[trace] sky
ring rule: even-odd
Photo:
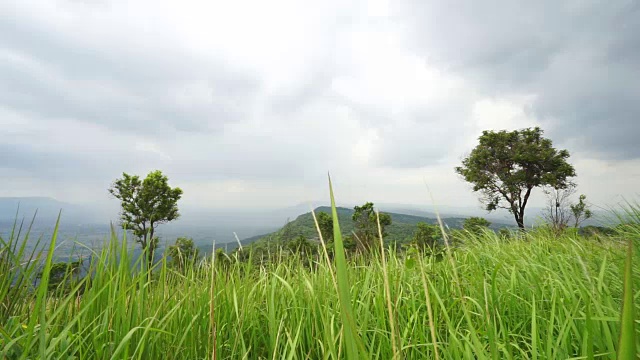
[[[185,192],[180,204],[210,208],[268,208],[328,200],[327,172],[331,173],[338,202],[355,203],[436,204],[479,207],[477,196],[453,170],[473,148],[483,130],[512,130],[539,125],[557,147],[568,150],[577,172],[578,193],[585,193],[592,204],[606,205],[637,197],[640,177],[640,35],[640,2],[636,0],[591,1],[397,0],[348,1],[86,0],[0,0],[0,196],[49,196],[63,201],[116,207],[106,188],[124,172],[143,176],[157,168]],[[545,198],[536,193],[531,204],[542,205]]]

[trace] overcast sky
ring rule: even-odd
[[[83,0],[0,0],[0,196],[49,196],[68,202],[103,204],[113,203],[105,189],[123,172],[143,175],[158,168],[185,191],[182,204],[214,208],[272,207],[328,199],[326,172],[331,171],[339,202],[430,203],[425,181],[439,204],[479,207],[472,189],[452,171],[476,143],[481,131],[541,126],[557,146],[568,149],[578,174],[579,191],[596,204],[612,204],[624,197],[636,199],[640,180],[640,4],[639,0],[585,1],[399,0],[352,1]],[[543,204],[540,195],[532,203]]]

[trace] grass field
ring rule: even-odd
[[[90,275],[70,289],[47,290],[48,272],[52,265],[55,236],[42,243],[47,248],[32,255],[21,250],[26,234],[16,234],[2,241],[0,252],[0,359],[288,359],[487,359],[558,359],[635,358],[640,339],[640,328],[636,314],[640,314],[640,264],[638,260],[640,231],[638,212],[631,208],[629,222],[613,237],[587,239],[569,234],[557,237],[543,230],[531,231],[517,239],[503,239],[492,232],[468,236],[441,259],[421,255],[417,252],[398,253],[386,250],[383,255],[344,259],[337,248],[335,259],[301,259],[284,250],[276,251],[274,261],[257,266],[254,262],[206,261],[196,268],[177,273],[163,260],[148,273],[141,261],[130,267],[131,250],[127,240],[112,237],[90,265]],[[37,287],[31,285],[40,264],[44,264],[44,274]],[[629,244],[634,244],[635,261],[626,261]],[[621,318],[623,295],[626,300],[625,316]]]

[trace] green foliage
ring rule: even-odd
[[[268,247],[278,243],[283,245],[301,235],[313,242],[319,241],[317,228],[310,212],[299,216],[294,220],[287,223],[285,227],[269,235],[258,237],[249,247],[266,251]],[[392,220],[391,224],[385,227],[385,244],[399,246],[410,243],[413,239],[417,223],[422,222],[430,224],[436,224],[438,220],[418,216],[394,213],[388,213]],[[353,219],[354,209],[336,207],[338,217],[344,234],[343,241],[345,248],[350,251],[356,249],[357,241],[352,234],[357,230]],[[320,218],[326,218],[322,213],[330,213],[331,209],[327,207],[320,207],[314,210],[320,226],[325,242],[327,230],[330,235],[327,245],[332,249],[332,220],[327,214],[328,220],[321,223]],[[465,218],[447,218],[443,220],[452,228],[460,228]]]
[[[488,211],[504,208],[512,213],[519,227],[524,229],[524,213],[532,190],[537,187],[550,186],[561,189],[568,184],[568,178],[575,176],[575,170],[567,161],[570,153],[566,150],[558,150],[553,147],[551,140],[544,138],[542,130],[538,127],[512,131],[484,131],[479,138],[479,143],[469,156],[464,159],[461,167],[456,167],[455,171],[467,181],[473,184],[473,190],[482,194],[482,200]]]
[[[168,247],[166,251],[167,255],[170,259],[169,265],[180,270],[184,270],[189,267],[194,265],[200,257],[199,250],[194,244],[193,239],[184,237],[180,237],[176,239],[175,244]]]
[[[171,188],[168,183],[168,178],[161,171],[157,170],[149,173],[145,179],[141,180],[139,176],[134,176],[124,173],[122,178],[115,180],[108,192],[121,202],[121,210],[120,221],[123,228],[132,231],[141,247],[147,253],[149,265],[153,263],[154,251],[157,245],[157,240],[154,236],[155,229],[158,225],[175,220],[179,217],[177,202],[181,198],[183,191],[179,188]]]
[[[429,249],[433,249],[437,246],[440,239],[442,238],[441,231],[438,226],[421,222],[416,225],[416,231],[415,231],[412,243],[420,249],[423,250]]]
[[[357,246],[357,248],[365,252],[370,252],[371,250],[376,248],[376,245],[379,240],[378,218],[373,203],[368,202],[361,206],[355,206],[352,218],[355,225],[355,239]],[[387,236],[386,228],[392,223],[392,219],[390,215],[385,213],[379,213],[379,219],[380,227],[383,238]]]
[[[499,236],[503,239],[509,239],[513,236],[512,231],[506,228],[501,228],[498,233]]]
[[[593,216],[588,204],[585,203],[586,197],[583,193],[579,197],[578,203],[571,203],[571,196],[575,193],[576,185],[569,181],[564,188],[555,188],[545,189],[544,191],[547,196],[548,200],[547,206],[543,217],[553,229],[557,233],[567,231],[570,221],[573,220],[573,224],[574,230],[579,228],[581,223]]]
[[[578,232],[581,236],[590,237],[609,237],[616,234],[615,229],[608,227],[590,225],[588,226],[580,227]]]
[[[316,246],[312,243],[304,236],[300,235],[293,240],[288,242],[287,246],[291,251],[295,253],[299,253],[303,255],[308,254],[312,254],[316,252]]]
[[[49,291],[59,290],[63,292],[68,292],[72,287],[78,283],[81,268],[83,261],[78,259],[77,261],[67,262],[61,262],[53,263],[50,269],[48,288]],[[37,278],[41,279],[43,275],[43,271],[39,271]]]
[[[489,221],[481,217],[470,217],[464,221],[463,225],[463,229],[472,233],[479,234],[488,229],[491,224]]]
[[[587,204],[585,203],[586,197],[583,193],[579,197],[579,202],[570,206],[571,212],[573,216],[574,220],[574,228],[578,228],[582,222],[592,217],[592,213]]]
[[[323,239],[325,243],[329,243],[333,242],[333,220],[331,216],[327,213],[323,211],[319,211],[317,215],[318,226],[322,235]]]

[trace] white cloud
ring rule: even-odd
[[[598,5],[562,6],[557,16],[554,3],[486,5],[381,0],[348,2],[248,1],[59,1],[51,2],[24,1],[0,4],[0,80],[9,86],[0,89],[0,149],[8,155],[0,160],[5,187],[0,195],[49,195],[72,201],[106,201],[107,185],[124,171],[143,175],[154,168],[166,171],[172,183],[185,189],[184,204],[218,207],[266,207],[327,198],[326,172],[331,170],[340,202],[430,203],[424,180],[440,204],[477,206],[476,197],[452,169],[472,148],[483,129],[515,129],[540,124],[557,145],[568,148],[575,156],[581,184],[588,196],[603,202],[619,194],[632,194],[639,176],[633,167],[639,153],[630,151],[625,162],[598,160],[606,153],[623,152],[638,126],[620,117],[618,129],[602,121],[613,103],[638,118],[631,96],[638,85],[629,83],[629,69],[637,69],[636,54],[626,31],[616,38],[614,25],[592,22]],[[609,185],[601,169],[616,171]],[[637,23],[624,17],[621,21],[634,30]],[[575,119],[586,114],[593,116],[581,124]],[[607,22],[617,11],[605,11]],[[622,141],[610,141],[617,130]]]

